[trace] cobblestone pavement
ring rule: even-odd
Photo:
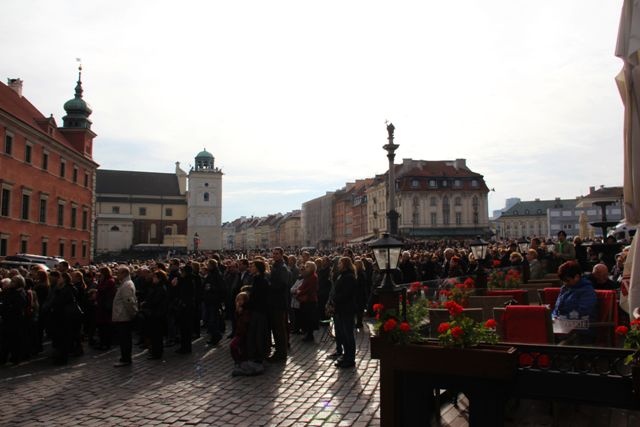
[[[147,352],[138,350],[131,367],[113,368],[119,356],[117,347],[105,353],[87,349],[85,355],[71,360],[68,366],[54,367],[45,356],[17,365],[0,367],[0,426],[107,426],[202,425],[231,426],[379,426],[379,361],[369,359],[368,331],[357,333],[357,369],[337,369],[327,357],[335,349],[332,339],[321,339],[317,332],[315,344],[301,342],[301,335],[292,335],[290,356],[286,364],[270,364],[263,375],[252,377],[231,377],[233,365],[228,348],[228,340],[223,340],[217,347],[207,347],[202,337],[194,342],[192,355],[174,354],[175,347],[165,349],[164,360],[146,360]]]

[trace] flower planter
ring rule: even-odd
[[[633,391],[636,398],[636,399],[640,399],[640,366],[638,366],[634,365],[633,367],[632,365],[632,371]]]
[[[430,341],[405,345],[396,345],[391,343],[383,337],[375,336],[370,338],[371,348],[371,357],[380,360],[392,369],[441,376],[449,376],[496,380],[509,380],[514,377],[517,367],[517,353],[514,347],[499,345],[481,345],[470,348],[446,348],[436,341]]]

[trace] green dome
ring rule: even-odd
[[[83,113],[88,117],[92,112],[92,110],[88,103],[81,98],[75,97],[64,104],[63,109],[68,113]]]
[[[196,158],[206,158],[213,159],[213,155],[207,151],[206,152],[206,149],[196,155]]]

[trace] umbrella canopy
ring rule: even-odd
[[[628,225],[636,226],[640,224],[640,110],[639,106],[640,96],[640,0],[625,0],[623,6],[616,49],[616,55],[624,61],[623,69],[615,78],[625,107],[624,120],[624,182],[623,191],[625,220]],[[640,304],[640,239],[635,237],[628,258],[631,265],[628,303],[626,307],[621,303],[623,309],[630,313]]]

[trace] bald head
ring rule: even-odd
[[[599,263],[594,266],[592,272],[593,277],[597,283],[603,283],[607,282],[609,274],[608,268],[605,264]]]

